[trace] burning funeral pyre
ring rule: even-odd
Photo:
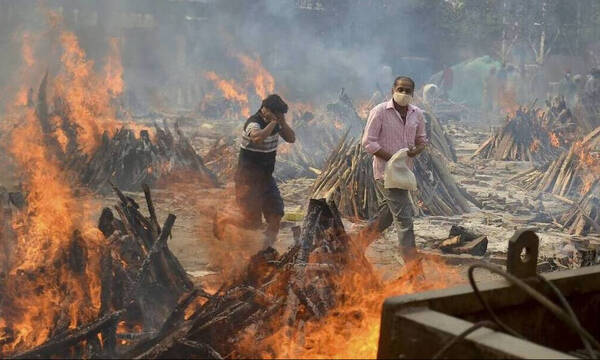
[[[122,142],[129,136],[115,116],[113,100],[122,89],[119,61],[112,58],[118,48],[111,42],[111,54],[102,73],[95,73],[92,61],[87,60],[74,34],[58,26],[48,33],[56,38],[62,50],[60,70],[53,78],[47,72],[41,83],[36,101],[32,94],[27,102],[23,102],[19,94],[3,119],[2,130],[3,148],[10,156],[20,178],[20,192],[0,192],[2,205],[0,244],[3,250],[0,259],[0,352],[3,357],[113,357],[117,346],[144,329],[150,333],[166,318],[181,294],[191,288],[191,283],[180,265],[165,245],[175,217],[169,217],[161,229],[155,217],[145,218],[137,210],[137,205],[126,199],[120,192],[122,203],[115,208],[121,218],[116,220],[108,208],[103,213],[99,227],[92,218],[98,205],[78,179],[91,173],[81,170],[96,163],[97,151],[112,138]],[[97,185],[109,185],[114,171],[128,167],[113,157],[127,155],[106,153],[107,160],[117,163]],[[32,71],[35,63],[31,60],[24,70]],[[48,105],[48,98],[53,98],[53,106]]]
[[[219,358],[223,356],[327,356],[343,352],[373,356],[376,349],[381,296],[420,289],[436,288],[456,279],[456,274],[442,264],[433,262],[435,272],[429,281],[417,281],[409,268],[396,282],[382,285],[364,256],[365,243],[346,234],[336,207],[321,200],[312,200],[296,244],[282,256],[272,249],[256,253],[243,273],[227,282],[213,295],[193,285],[178,261],[169,250],[167,241],[175,220],[175,215],[169,215],[164,224],[159,225],[149,189],[145,188],[148,217],[141,214],[140,205],[114,187],[119,199],[115,215],[108,207],[103,210],[96,229],[100,243],[89,243],[88,234],[75,230],[65,245],[69,251],[60,253],[46,268],[21,269],[9,272],[3,279],[2,286],[8,296],[0,310],[7,315],[2,328],[3,354],[19,358],[52,357],[105,357],[120,356],[140,358],[190,357]],[[51,303],[44,307],[29,309],[24,319],[17,301],[31,305],[32,297],[43,300],[51,293],[71,299],[68,294],[83,284],[96,287],[83,293],[89,304],[87,317],[72,317],[82,304],[70,302]],[[57,272],[72,282],[51,288],[47,274]],[[353,336],[361,337],[361,343],[344,350],[342,344],[332,347],[329,341],[334,338],[352,345]],[[354,323],[358,333],[339,334],[337,328],[349,322]],[[3,208],[17,209],[13,202],[18,195],[3,196]],[[22,321],[47,319],[46,327]],[[15,239],[7,239],[2,245],[10,247]],[[315,342],[315,347],[307,346],[306,342]]]
[[[205,166],[202,159],[195,151],[187,138],[179,128],[178,123],[174,123],[175,133],[174,136],[165,120],[163,128],[154,122],[154,128],[141,128],[134,124],[124,125],[114,124],[115,128],[104,130],[99,139],[92,139],[99,142],[92,148],[88,148],[82,136],[84,133],[68,103],[60,97],[54,98],[54,107],[51,111],[47,101],[47,88],[48,74],[46,74],[40,85],[37,101],[36,114],[43,130],[46,145],[55,152],[56,158],[61,160],[64,168],[78,174],[81,183],[94,190],[105,192],[110,191],[110,181],[126,190],[139,189],[142,184],[159,185],[175,180],[192,179],[207,186],[217,186],[216,176]],[[135,134],[135,129],[139,129],[139,133]]]
[[[512,115],[508,115],[504,126],[500,129],[496,131],[473,153],[472,158],[478,156],[485,159],[525,161],[529,161],[540,164],[543,164],[556,158],[559,152],[557,148],[559,145],[551,133],[543,126],[540,114],[540,110],[532,106],[523,107],[519,107]]]
[[[600,234],[600,180],[597,179],[587,192],[577,202],[573,202],[571,209],[564,214],[561,220],[570,233],[576,235],[587,235],[591,233],[595,233]]]
[[[532,168],[516,176],[515,179],[524,189],[531,190],[549,192],[560,196],[577,197],[588,192],[593,186],[600,176],[600,160],[599,156],[600,138],[600,126],[588,134],[580,140],[573,143],[567,151],[562,152],[558,158],[546,165],[540,168]]]

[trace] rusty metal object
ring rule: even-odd
[[[568,354],[583,348],[579,336],[528,295],[505,280],[498,280],[478,284],[482,296],[490,305],[502,321],[524,337],[518,338],[502,332],[483,327],[475,331],[449,349],[442,357],[447,358],[573,358]],[[477,322],[491,319],[469,284],[452,288],[389,298],[384,302],[381,321],[378,358],[430,358],[449,341]],[[554,284],[568,300],[582,325],[596,338],[600,338],[600,324],[597,320],[600,316],[600,265],[580,269],[544,274],[545,278]],[[515,233],[509,244],[507,264],[513,274],[523,279],[531,286],[551,299],[555,299],[550,289],[534,277],[539,239],[532,230],[523,230]]]

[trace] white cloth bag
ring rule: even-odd
[[[403,148],[396,152],[387,163],[384,172],[384,186],[386,189],[393,188],[409,190],[413,191],[417,189],[417,182],[414,173],[407,167],[408,154],[407,156],[408,148]]]

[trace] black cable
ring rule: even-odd
[[[523,336],[502,322],[485,299],[482,296],[474,280],[473,274],[474,266],[471,266],[468,270],[468,276],[470,284],[476,296],[480,302],[485,308],[496,324],[503,330],[507,333],[513,336],[518,338],[523,339]],[[497,269],[501,271],[501,269]]]
[[[456,336],[450,341],[443,346],[436,354],[432,356],[432,359],[438,359],[445,353],[453,346],[460,341],[466,338],[470,334],[476,330],[482,327],[497,328],[497,326],[494,322],[486,320],[486,321],[477,322],[467,329],[460,334]]]
[[[571,317],[574,322],[580,326],[581,326],[579,321],[576,315],[567,300],[557,287],[551,282],[544,277],[538,274],[537,277],[540,281],[548,286],[552,290]],[[589,341],[580,335],[580,336],[585,348],[588,352],[590,356],[590,359],[598,359],[597,354],[593,349]]]
[[[468,274],[471,285],[478,298],[496,322],[500,321],[497,316],[479,292],[479,290],[474,280],[473,273],[476,268],[484,268],[491,272],[499,275],[503,277],[511,283],[522,290],[551,312],[573,330],[588,341],[598,349],[600,349],[600,343],[586,330],[581,326],[577,320],[573,320],[570,315],[555,304],[542,294],[528,285],[522,280],[509,273],[504,271],[498,267],[488,264],[483,263],[470,266],[468,270]],[[516,332],[501,322],[497,324],[509,330],[511,334]]]

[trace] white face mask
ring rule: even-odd
[[[393,94],[393,98],[396,103],[401,106],[406,106],[411,103],[412,99],[412,96],[407,94],[398,92],[394,92]]]

